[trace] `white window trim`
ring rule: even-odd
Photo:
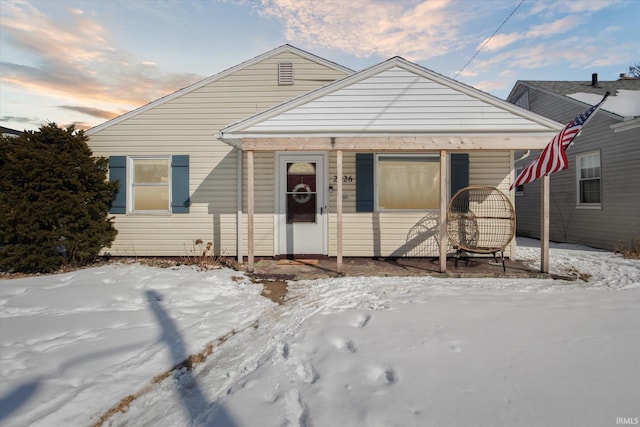
[[[171,155],[142,155],[138,156],[127,156],[127,214],[136,215],[157,215],[162,216],[171,215],[172,198],[172,178]],[[168,164],[168,210],[134,210],[134,162],[137,160],[167,160]]]
[[[439,208],[429,209],[396,209],[380,208],[379,205],[379,157],[405,157],[409,158],[422,157],[436,158],[439,164],[439,153],[394,153],[390,152],[388,153],[375,153],[374,178],[374,212],[439,212]],[[449,177],[444,177],[447,181],[447,193],[449,190]],[[450,157],[448,154],[447,159],[447,164],[450,165]],[[447,170],[451,169],[448,165]],[[443,177],[439,178],[443,180]]]
[[[598,210],[602,209],[602,159],[601,154],[599,150],[592,151],[576,154],[575,162],[576,166],[576,207],[580,209],[589,209]],[[580,162],[580,158],[588,156],[594,154],[598,154],[600,163],[600,174],[599,178],[600,182],[600,203],[584,203],[580,202],[580,177],[581,171]]]

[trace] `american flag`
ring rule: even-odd
[[[520,173],[510,187],[510,190],[518,186],[523,185],[536,180],[541,177],[568,168],[568,162],[565,151],[580,131],[589,117],[595,113],[606,99],[609,94],[608,92],[598,104],[591,107],[586,111],[568,123],[552,140],[542,151],[539,156]]]

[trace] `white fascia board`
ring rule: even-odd
[[[640,117],[624,121],[610,126],[610,127],[614,132],[614,133],[626,131],[636,128],[640,127]]]

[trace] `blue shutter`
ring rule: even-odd
[[[171,157],[172,179],[172,184],[171,188],[172,194],[172,200],[171,207],[172,213],[189,213],[190,202],[189,187],[189,155],[175,155]]]
[[[119,187],[111,204],[110,211],[111,214],[126,214],[126,190],[127,186],[126,177],[126,163],[127,161],[126,156],[109,156],[109,181],[119,181]]]
[[[451,174],[450,190],[451,198],[459,190],[468,186],[469,184],[469,155],[466,153],[451,153]]]
[[[373,153],[356,153],[356,212],[374,212],[374,157]]]

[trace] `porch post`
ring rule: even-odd
[[[243,161],[242,163],[243,154],[242,150],[236,148],[237,160],[236,168],[237,166],[237,206],[236,229],[236,239],[237,261],[240,266],[243,261],[243,240],[242,236],[243,222],[243,211],[242,213],[243,201],[242,193],[243,185]]]
[[[440,268],[440,272],[446,272],[447,262],[447,245],[446,222],[447,198],[446,183],[447,171],[446,150],[441,150],[440,153],[440,249],[439,260]]]
[[[248,238],[248,264],[247,269],[251,274],[254,270],[254,151],[247,151],[247,175],[248,179],[247,184],[247,202],[248,232],[247,234]]]
[[[541,190],[541,210],[540,221],[541,229],[540,233],[541,251],[541,264],[540,271],[543,273],[548,273],[549,269],[549,212],[550,190],[550,177],[546,175],[542,177]]]
[[[336,268],[338,273],[342,273],[343,263],[342,253],[343,251],[342,243],[343,235],[343,225],[342,220],[343,202],[342,198],[343,190],[343,185],[341,177],[343,176],[343,154],[342,150],[337,150],[336,154],[337,156],[337,172],[338,180],[337,178],[336,212],[336,217],[337,225],[336,229],[337,233],[337,266]]]

